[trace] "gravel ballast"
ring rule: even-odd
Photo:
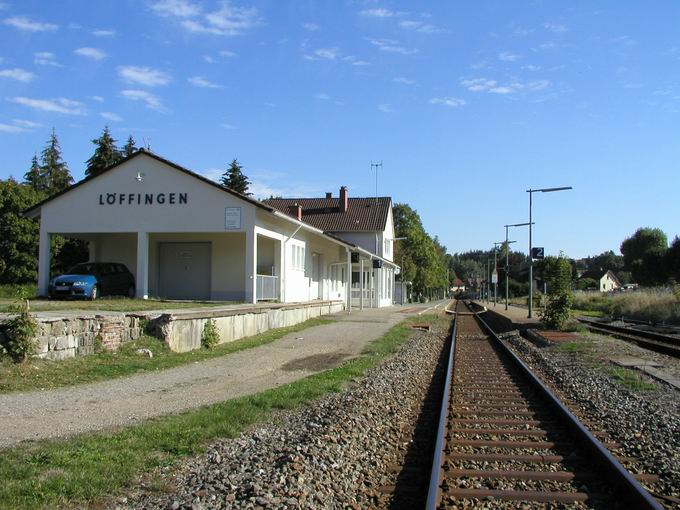
[[[411,441],[427,391],[440,358],[447,334],[446,321],[438,321],[431,332],[418,331],[403,344],[397,353],[369,371],[345,391],[327,396],[299,410],[280,414],[268,422],[233,440],[221,440],[209,446],[205,454],[186,460],[178,467],[156,473],[152,485],[170,487],[169,491],[155,492],[141,481],[124,497],[110,501],[113,508],[185,509],[280,508],[355,508],[388,507],[399,482],[404,458],[427,446]],[[421,457],[430,454],[424,450]]]
[[[613,366],[603,355],[603,346],[609,355],[615,354],[617,348],[610,339],[601,339],[602,345],[598,345],[598,340],[590,340],[591,347],[584,351],[571,352],[555,347],[541,348],[513,333],[501,336],[530,366],[542,379],[556,390],[559,396],[567,398],[575,412],[598,430],[605,431],[609,437],[622,445],[614,452],[619,455],[634,457],[637,461],[627,467],[634,472],[660,475],[659,481],[645,486],[653,493],[676,498],[680,497],[680,391],[658,381],[653,390],[631,389],[616,381],[610,371]],[[628,343],[620,345],[622,353],[647,356],[638,352],[632,352]],[[668,503],[668,508],[674,508],[672,503]]]

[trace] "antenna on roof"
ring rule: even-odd
[[[143,147],[148,151],[152,150],[151,149],[151,139],[146,137],[143,137],[142,141],[143,143]]]
[[[382,160],[378,163],[373,163],[373,161],[371,161],[371,169],[372,171],[375,166],[376,178],[376,194],[375,199],[376,197],[376,204],[378,201],[378,171],[379,167],[382,168],[383,164]]]

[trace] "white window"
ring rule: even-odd
[[[385,239],[384,242],[384,256],[386,257],[390,256],[391,242],[391,240],[389,239]]]
[[[297,245],[291,245],[291,251],[292,269],[299,270],[304,270],[305,256],[305,247]]]

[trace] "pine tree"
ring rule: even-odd
[[[50,195],[61,191],[65,189],[73,183],[73,179],[66,163],[62,159],[61,150],[54,127],[47,145],[43,150],[41,154],[41,169],[43,176],[46,190]]]
[[[86,161],[87,165],[85,172],[85,177],[92,177],[97,175],[110,166],[119,161],[122,157],[121,153],[116,146],[116,141],[112,137],[108,126],[105,126],[101,136],[97,139],[93,139],[92,142],[96,147],[95,151],[92,157]]]
[[[122,150],[122,156],[124,157],[128,157],[138,150],[136,146],[136,142],[131,135],[130,135],[125,145]]]
[[[31,167],[28,172],[24,175],[24,183],[31,187],[33,190],[41,192],[47,190],[47,183],[43,172],[38,160],[37,153],[32,159]]]
[[[249,185],[251,184],[247,177],[243,173],[241,164],[234,158],[227,171],[223,175],[221,179],[222,185],[244,195],[252,195],[248,191]]]

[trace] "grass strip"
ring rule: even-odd
[[[621,367],[613,368],[608,370],[609,374],[620,384],[629,389],[640,391],[649,391],[657,389],[656,385],[643,379],[643,377],[638,373],[629,369]]]
[[[165,343],[158,339],[150,337],[144,337],[137,341],[125,343],[118,352],[106,352],[59,361],[32,359],[22,364],[16,364],[7,359],[0,363],[0,393],[37,390],[47,390],[67,386],[101,381],[145,372],[161,370],[218,357],[270,343],[290,333],[298,332],[311,327],[332,323],[333,319],[315,318],[293,326],[270,330],[261,334],[218,345],[211,350],[203,349],[182,353],[172,352]],[[153,354],[152,358],[136,353],[138,348],[145,348],[151,350]]]
[[[155,299],[134,299],[122,297],[105,297],[92,301],[83,299],[73,300],[62,300],[30,299],[30,308],[32,312],[51,311],[61,311],[65,312],[84,311],[141,312],[163,310],[206,308],[237,304],[236,301],[197,302],[179,301],[167,301]],[[0,291],[0,312],[9,313],[13,312],[12,308],[18,298],[10,296],[4,297]]]
[[[415,331],[409,326],[414,322],[431,323],[450,320],[432,315],[424,315],[403,321],[367,347],[363,356],[351,360],[338,367],[256,395],[234,399],[181,414],[155,419],[119,432],[89,434],[62,441],[42,441],[0,451],[0,507],[9,509],[54,507],[66,505],[88,506],[106,496],[118,493],[141,475],[149,472],[160,466],[171,465],[182,457],[202,453],[209,442],[218,438],[233,438],[255,423],[267,419],[274,410],[294,408],[332,392],[339,392],[347,382],[362,376],[366,371],[397,350]]]

